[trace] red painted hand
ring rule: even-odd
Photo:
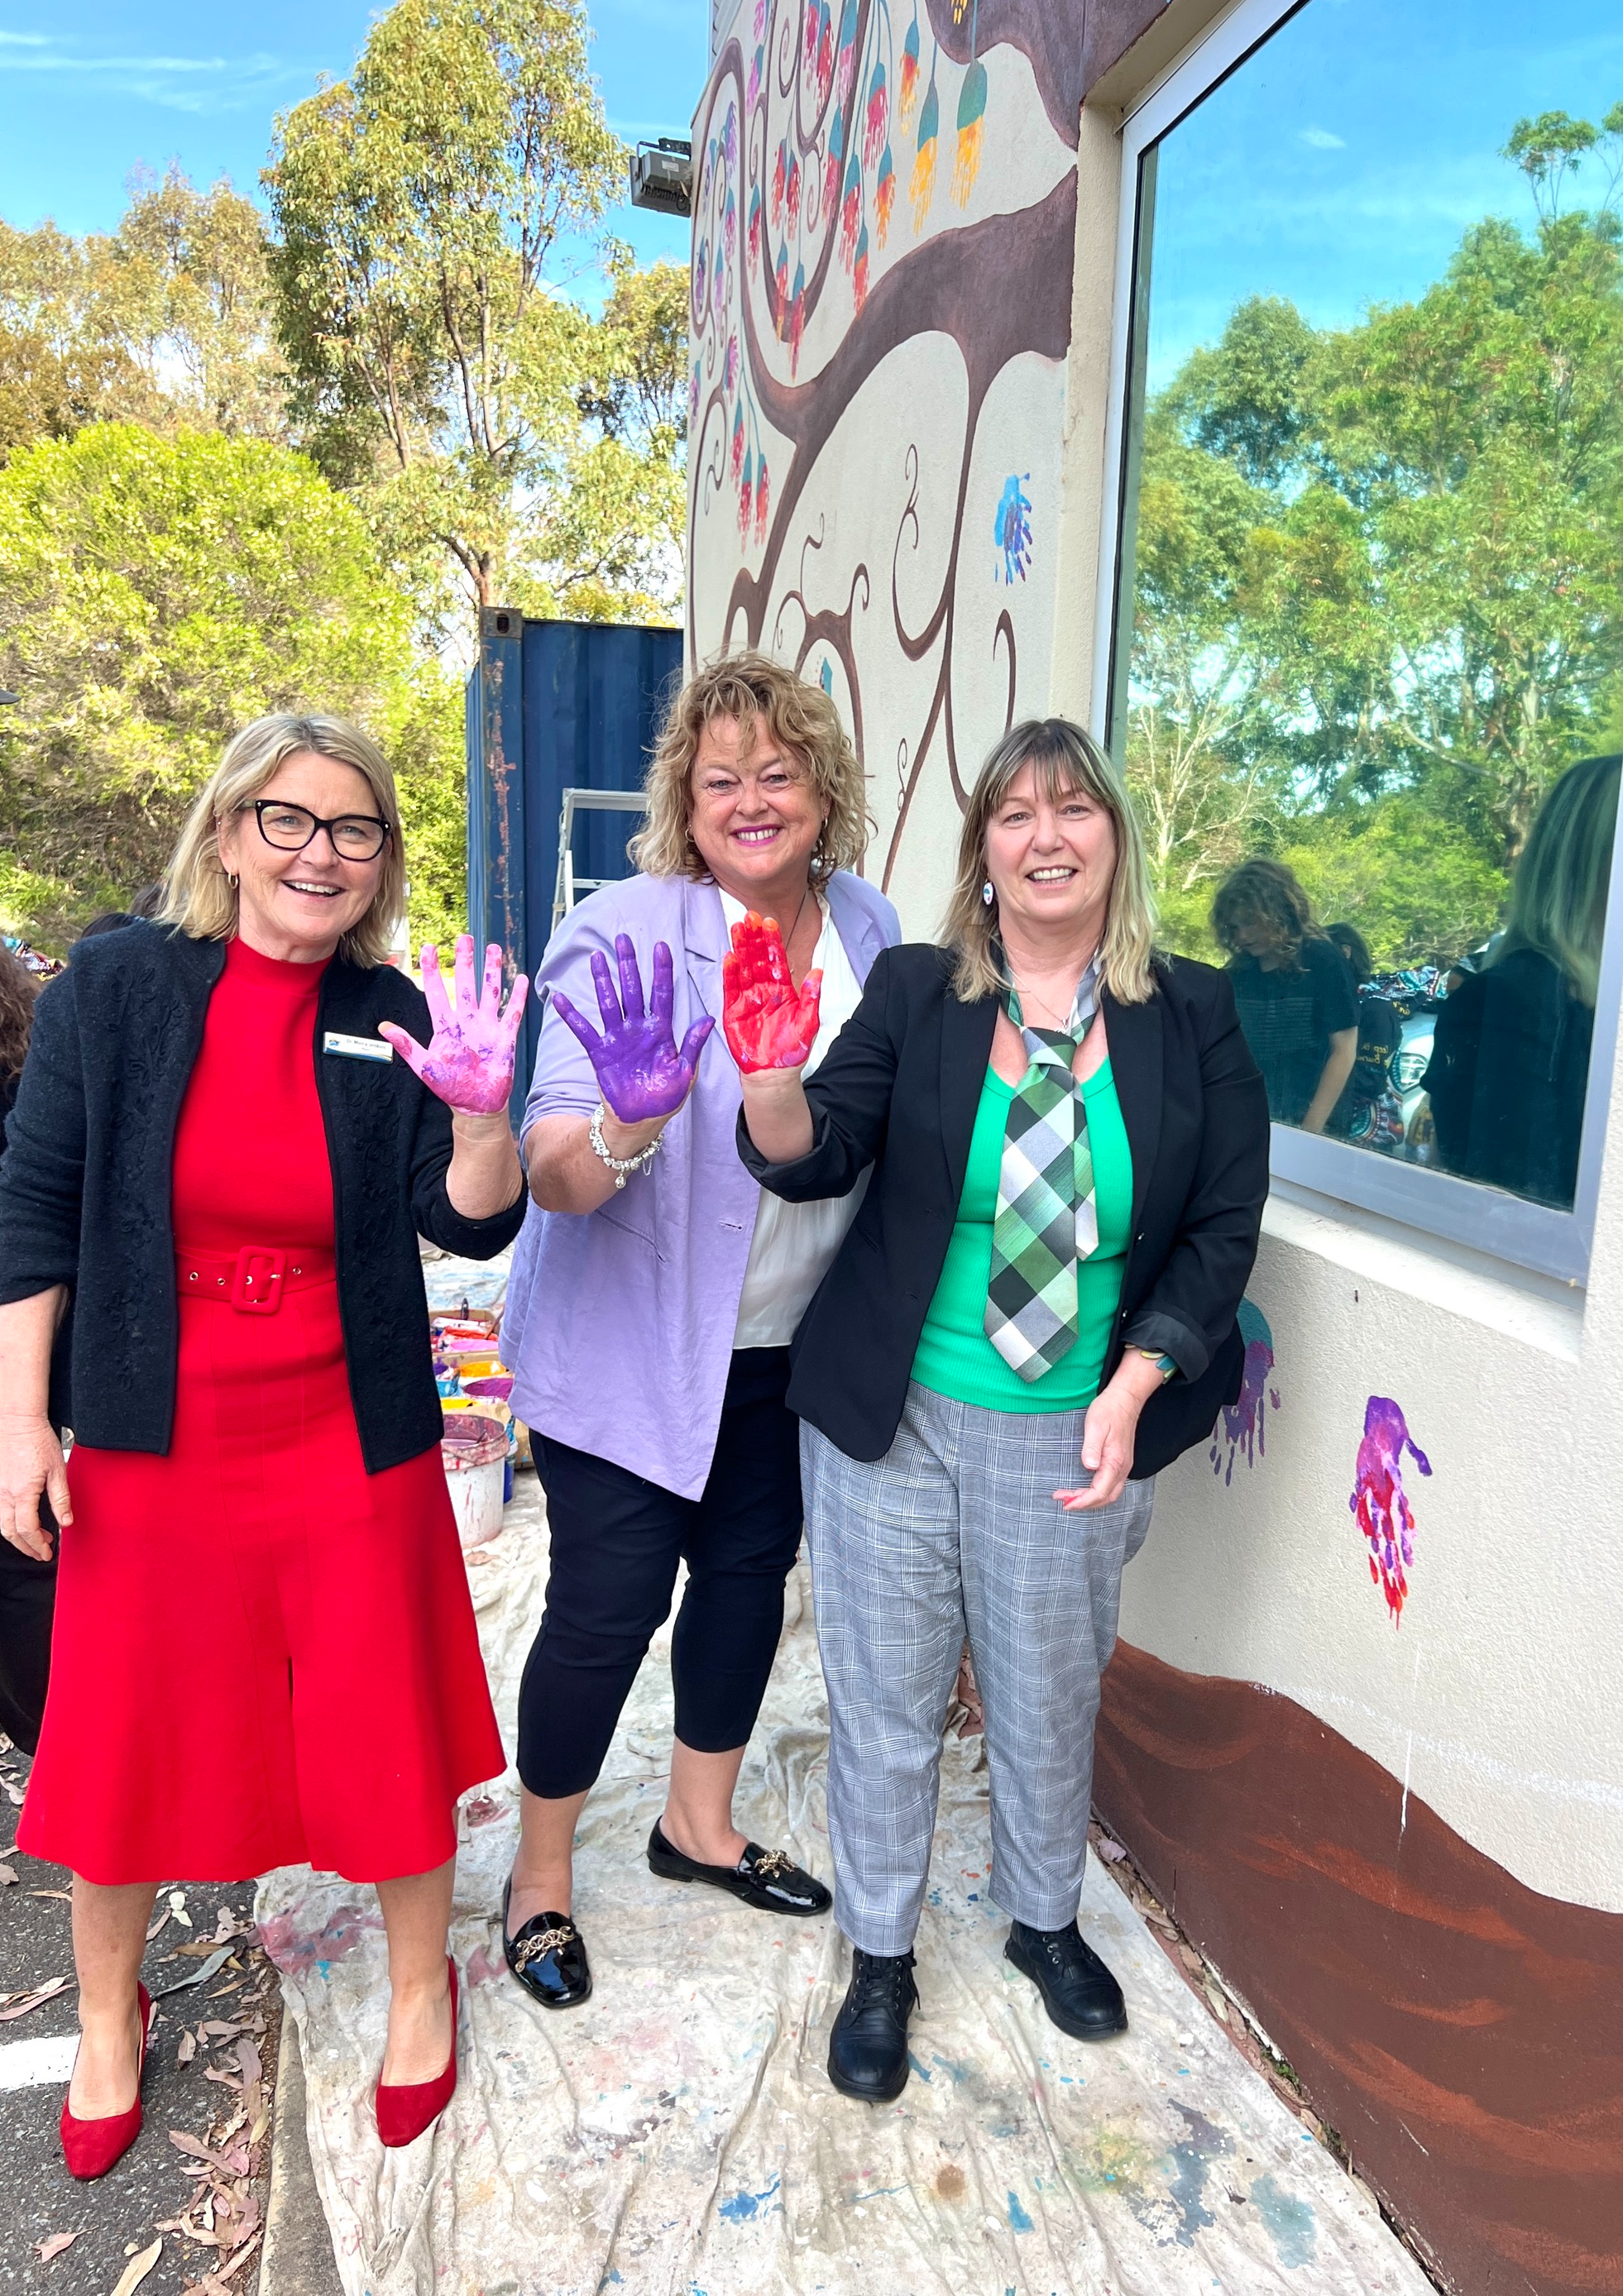
[[[783,941],[777,922],[751,912],[732,931],[732,948],[723,965],[723,1026],[728,1046],[743,1074],[803,1066],[818,1032],[821,972],[807,972],[799,991],[794,988]]]

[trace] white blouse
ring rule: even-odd
[[[848,1196],[792,1204],[765,1190],[761,1192],[734,1331],[734,1349],[788,1346],[820,1282],[832,1263],[865,1195],[869,1176],[866,1171]],[[818,1032],[801,1073],[803,1078],[815,1071],[861,999],[862,989],[824,905],[819,901],[823,926],[807,970],[823,970]],[[717,887],[729,934],[746,914],[744,906]]]

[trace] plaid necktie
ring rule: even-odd
[[[1064,1032],[1050,1032],[1025,1027],[1017,994],[1011,988],[1006,1010],[1021,1032],[1030,1062],[1009,1104],[1001,1167],[984,1329],[994,1348],[1023,1381],[1036,1382],[1063,1357],[1078,1338],[1078,1262],[1097,1249],[1098,1233],[1093,1165],[1083,1096],[1071,1068],[1097,1008],[1098,964],[1096,957],[1082,976]]]

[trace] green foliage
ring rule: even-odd
[[[1529,176],[1540,211],[1531,234],[1491,218],[1467,232],[1446,275],[1413,303],[1373,309],[1358,327],[1318,332],[1287,304],[1255,299],[1236,308],[1219,341],[1197,349],[1146,414],[1136,526],[1137,580],[1126,744],[1169,939],[1191,949],[1206,945],[1203,915],[1215,879],[1246,851],[1273,851],[1298,871],[1323,914],[1351,916],[1385,964],[1459,953],[1494,928],[1512,865],[1547,788],[1576,756],[1614,744],[1623,719],[1623,232],[1609,209],[1623,156],[1623,104],[1596,127],[1554,114],[1517,124],[1505,152]],[[1581,168],[1604,198],[1562,213],[1562,184]]]
[[[117,905],[165,866],[183,809],[237,726],[270,709],[319,705],[384,725],[410,723],[414,674],[406,602],[389,588],[363,519],[304,458],[270,443],[184,430],[167,439],[133,424],[103,422],[21,451],[0,474],[0,680],[24,698],[0,719],[0,842],[24,857],[35,885],[11,884],[4,896],[50,947],[96,909]]]
[[[280,238],[274,261],[281,339],[294,380],[294,405],[321,463],[341,484],[379,489],[381,524],[408,562],[436,547],[457,571],[463,596],[491,604],[522,555],[531,501],[556,486],[560,417],[580,382],[579,332],[547,311],[544,269],[559,233],[590,226],[600,215],[623,159],[586,67],[586,20],[580,0],[399,0],[373,27],[350,80],[324,89],[278,123],[277,152],[266,177]]]
[[[595,322],[548,275],[557,238],[594,229],[623,161],[588,70],[584,0],[398,0],[373,22],[354,72],[281,119],[267,184],[274,226],[225,181],[200,192],[177,170],[133,178],[128,209],[113,236],[0,229],[0,681],[21,690],[24,708],[0,715],[0,918],[50,945],[161,871],[182,808],[236,724],[299,701],[360,714],[385,742],[399,775],[415,940],[459,930],[465,902],[465,796],[460,685],[437,657],[455,653],[470,605],[502,599],[538,614],[669,623],[681,603],[688,273],[607,242],[610,297]]]
[[[135,420],[162,431],[201,422],[235,434],[281,437],[285,430],[281,371],[270,340],[268,252],[263,217],[224,180],[200,193],[173,167],[163,178],[138,177],[118,234],[74,240],[48,223],[26,234],[0,223],[0,459],[40,438],[66,438],[93,420]]]

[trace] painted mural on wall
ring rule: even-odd
[[[1407,1569],[1413,1562],[1414,1515],[1403,1481],[1404,1455],[1406,1449],[1422,1477],[1433,1472],[1428,1457],[1413,1440],[1401,1407],[1390,1398],[1371,1395],[1366,1405],[1364,1431],[1357,1457],[1355,1488],[1348,1502],[1368,1544],[1371,1578],[1380,1587],[1395,1626],[1398,1624],[1408,1590]]]
[[[725,644],[758,644],[820,679],[838,698],[867,766],[877,835],[866,866],[906,902],[912,826],[930,816],[938,850],[986,749],[1021,708],[1045,706],[1053,619],[1054,537],[1063,428],[1063,360],[1069,340],[1084,0],[748,0],[719,54],[695,127],[691,399],[692,546],[688,643],[701,660]],[[922,862],[912,865],[915,898],[925,898]]]

